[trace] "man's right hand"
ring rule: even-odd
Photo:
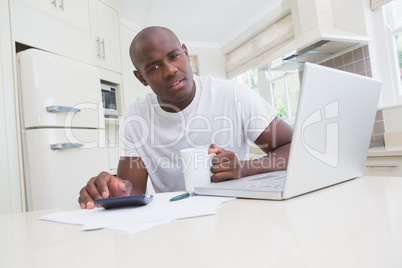
[[[127,196],[131,194],[132,187],[132,183],[127,180],[123,180],[110,174],[106,172],[102,172],[97,176],[92,178],[88,181],[87,185],[82,188],[80,192],[80,196],[78,201],[82,209],[91,209],[95,206],[94,199],[98,199],[111,197],[122,196]]]

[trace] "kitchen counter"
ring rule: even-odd
[[[402,147],[377,147],[373,148],[370,148],[368,152],[368,157],[378,157],[385,156],[383,157],[394,156],[402,156]]]
[[[38,220],[39,216],[60,211],[78,209],[78,205],[68,208],[37,211],[10,215],[0,216],[0,267],[152,267],[309,267],[343,268],[356,267],[402,267],[402,179],[394,177],[362,177],[284,201],[278,201],[239,199],[223,204],[215,215],[179,220],[131,235],[104,230],[82,231],[80,226]]]

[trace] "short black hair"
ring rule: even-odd
[[[169,29],[161,26],[151,26],[145,28],[138,33],[134,38],[131,43],[129,50],[130,57],[133,64],[136,69],[138,70],[138,65],[137,67],[135,56],[136,48],[137,44],[138,44],[149,37],[157,32],[161,31],[165,31],[170,33],[175,36],[179,44],[180,44],[180,42],[175,33]]]

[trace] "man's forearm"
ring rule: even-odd
[[[282,146],[271,152],[262,158],[242,161],[240,162],[241,168],[241,177],[276,171],[282,170],[286,170],[287,167],[290,148],[290,143],[289,143]]]
[[[121,157],[119,163],[117,171],[117,176],[121,179],[130,181],[132,185],[131,195],[135,195],[144,194],[146,191],[148,173],[142,160],[138,157]]]

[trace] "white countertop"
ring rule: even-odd
[[[402,147],[373,147],[375,148],[370,148],[368,152],[368,157],[389,156],[402,156]]]
[[[402,267],[402,179],[394,177],[363,177],[285,201],[275,201],[239,199],[223,204],[216,215],[180,220],[131,235],[103,230],[89,231],[81,231],[79,226],[37,220],[39,216],[59,211],[77,209],[78,205],[72,208],[40,211],[10,215],[0,216],[0,267],[176,267],[326,267],[365,267]]]

